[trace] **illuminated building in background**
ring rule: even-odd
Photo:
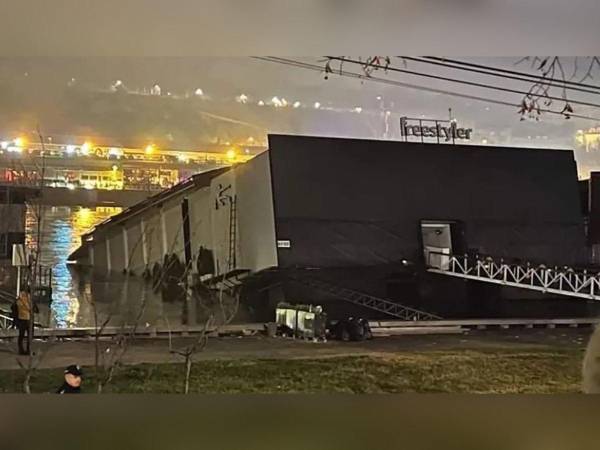
[[[42,164],[39,158],[43,157],[45,169],[44,176],[45,186],[55,188],[79,189],[128,190],[162,190],[187,179],[195,174],[218,168],[246,162],[265,149],[257,145],[258,138],[250,136],[242,142],[228,142],[221,144],[211,144],[210,148],[187,150],[166,149],[150,141],[146,146],[135,148],[98,144],[98,139],[75,139],[62,143],[55,139],[50,143],[43,144],[23,138],[15,138],[13,134],[10,138],[0,139],[0,180],[11,183],[31,183],[38,179],[36,168]],[[112,168],[116,163],[118,166],[116,171]]]
[[[576,141],[578,145],[585,148],[586,152],[595,151],[600,150],[600,126],[595,128],[590,128],[588,131],[578,130],[576,134]]]
[[[91,151],[92,146],[89,142],[85,142],[81,147],[81,153],[86,156],[90,154],[90,149]]]
[[[600,126],[586,130],[578,130],[575,136],[576,148],[575,156],[577,161],[579,176],[582,179],[589,178],[591,172],[600,170]]]
[[[26,141],[25,140],[23,137],[17,137],[14,141],[14,145],[18,147],[22,147],[25,146]]]

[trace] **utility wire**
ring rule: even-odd
[[[579,87],[573,87],[561,84],[564,82],[554,79],[547,79],[540,76],[533,75],[529,75],[529,78],[524,76],[516,76],[493,72],[500,69],[490,68],[484,70],[461,66],[456,63],[447,63],[439,61],[426,57],[422,58],[401,56],[400,58],[411,61],[445,67],[448,68],[492,76],[531,83],[535,83],[546,86],[593,94],[600,95],[600,85],[596,88],[597,90],[584,89]]]
[[[417,85],[383,78],[375,77],[353,72],[349,72],[345,70],[341,71],[335,70],[334,74],[349,78],[358,79],[362,81],[368,81],[427,92],[441,94],[456,97],[479,101],[487,103],[517,108],[521,105],[515,103],[462,93]],[[305,69],[323,73],[324,70],[322,66],[284,58],[276,57],[252,57],[255,59]],[[600,121],[600,118],[578,114],[570,114],[571,117],[594,121]],[[540,109],[541,112],[563,116],[562,112],[548,109]]]
[[[346,63],[359,65],[362,67],[372,67],[378,69],[408,74],[433,79],[487,89],[523,95],[531,95],[531,93],[527,91],[501,87],[487,84],[452,78],[420,72],[381,65],[375,63],[362,61],[341,57],[337,57],[327,56],[328,59]],[[563,101],[573,104],[598,108],[600,108],[600,104],[586,102],[574,100],[569,100],[559,97],[543,95],[543,98],[552,100]]]
[[[567,80],[560,80],[553,78],[544,78],[543,76],[516,71],[477,64],[463,61],[437,57],[423,57],[427,59],[445,62],[472,68],[492,70],[494,71],[512,75],[527,77],[537,80],[543,80],[580,87],[583,87],[593,89],[600,90],[600,86],[596,85],[586,84],[579,82],[575,82]]]

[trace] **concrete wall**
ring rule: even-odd
[[[108,240],[110,248],[110,270],[114,272],[122,272],[126,267],[126,250],[124,245],[123,232],[123,227],[116,225],[109,235]]]
[[[273,209],[270,167],[268,151],[248,162],[235,168],[237,191],[238,231],[239,253],[238,267],[257,271],[270,267],[278,266],[277,256],[274,213]]]
[[[164,225],[166,228],[166,233],[167,253],[171,254],[174,253],[179,257],[180,261],[185,262],[184,247],[184,240],[181,205],[184,197],[179,197],[173,202],[163,207]]]
[[[146,240],[149,268],[156,262],[162,263],[163,258],[162,239],[162,233],[160,216],[158,208],[153,208],[143,215],[146,228]]]
[[[152,207],[141,213],[126,219],[126,223],[109,226],[104,232],[94,235],[94,264],[98,272],[107,273],[108,266],[105,239],[109,239],[111,261],[110,268],[112,272],[120,272],[127,268],[139,275],[147,265],[150,269],[156,262],[163,264],[165,252],[177,254],[181,261],[185,262],[185,250],[182,208],[183,199],[188,198],[190,233],[190,243],[194,262],[201,246],[212,251],[215,258],[215,268],[219,274],[228,271],[230,259],[230,229],[231,199],[236,198],[237,212],[235,253],[236,263],[234,267],[256,271],[277,265],[275,230],[268,154],[264,153],[247,164],[240,165],[212,179],[209,186],[187,191],[168,200],[160,206]],[[124,240],[124,229],[128,235]]]
[[[188,197],[189,204],[190,238],[192,250],[192,256],[195,261],[197,257],[200,246],[211,249],[212,245],[211,209],[211,192],[210,187],[204,187],[192,193]]]
[[[141,221],[135,221],[130,225],[129,223],[125,228],[127,235],[129,262],[129,270],[136,274],[141,274],[145,268],[143,243],[141,228]]]
[[[97,273],[106,273],[109,268],[106,245],[107,239],[109,244],[110,260],[110,271],[115,272],[122,272],[125,268],[136,274],[141,274],[147,266],[151,268],[156,262],[163,263],[165,253],[176,253],[184,262],[184,240],[182,222],[181,203],[184,196],[179,196],[161,207],[151,208],[138,215],[132,217],[122,224],[115,224],[102,233],[94,234],[94,259],[93,264]],[[127,238],[123,237],[126,232]]]
[[[108,265],[106,249],[106,241],[104,236],[95,237],[94,245],[92,245],[93,257],[93,265],[95,273],[99,273],[106,274],[108,269]]]

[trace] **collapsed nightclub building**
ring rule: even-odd
[[[487,256],[545,267],[590,267],[592,250],[586,231],[593,221],[586,221],[573,151],[435,143],[367,140],[270,134],[268,150],[246,163],[199,174],[110,218],[82,238],[82,245],[69,259],[92,267],[95,273],[124,272],[134,276],[161,268],[171,256],[188,265],[203,279],[235,280],[241,288],[242,302],[250,307],[258,321],[272,319],[275,307],[281,301],[322,305],[329,315],[354,314],[369,318],[390,317],[390,303],[442,318],[561,317],[586,316],[597,313],[596,302],[511,286],[440,274],[427,270],[432,266],[447,267],[450,254],[479,259]]]

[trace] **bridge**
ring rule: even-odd
[[[39,187],[42,168],[44,172],[43,186],[52,189],[45,189],[42,201],[48,205],[111,206],[130,206],[195,174],[221,167],[246,162],[265,148],[256,146],[246,147],[209,145],[199,151],[160,149],[151,144],[144,148],[129,148],[98,146],[87,143],[77,146],[52,143],[26,143],[24,139],[0,142],[0,183]]]
[[[262,147],[246,147],[209,145],[206,149],[197,151],[160,149],[153,145],[149,145],[144,148],[130,148],[95,146],[89,143],[84,143],[78,146],[52,143],[36,143],[26,144],[24,139],[16,139],[10,142],[0,142],[0,181],[24,184],[39,184],[40,171],[44,167],[44,181],[47,186],[54,187],[117,190],[158,190],[167,188],[194,174],[219,167],[245,162],[265,149]]]

